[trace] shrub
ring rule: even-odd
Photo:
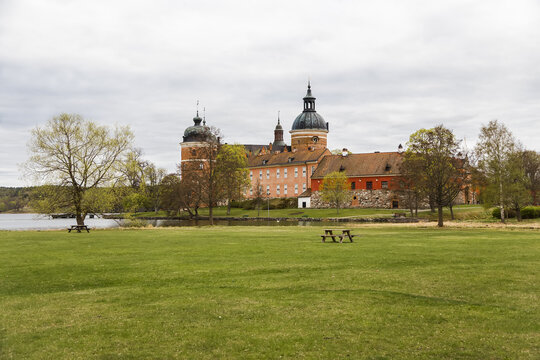
[[[529,219],[540,218],[540,206],[528,206],[521,209],[521,215],[523,219]]]
[[[514,218],[516,217],[516,213],[514,209],[505,209],[505,218]],[[498,207],[493,209],[492,214],[493,217],[498,219],[502,218],[500,216],[500,207],[499,209]]]

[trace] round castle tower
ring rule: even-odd
[[[290,132],[291,136],[291,146],[293,150],[322,149],[327,148],[327,136],[329,129],[328,123],[324,120],[322,116],[317,113],[315,109],[315,102],[316,98],[312,95],[310,82],[308,82],[308,87],[306,96],[303,98],[304,104],[304,109],[302,113],[295,118]]]

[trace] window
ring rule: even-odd
[[[260,170],[259,173],[259,179],[263,180],[262,179],[262,170]]]
[[[284,171],[284,178],[287,178],[287,168],[285,168]]]
[[[287,195],[287,184],[284,184],[284,194]]]
[[[311,169],[311,174],[312,176],[315,170],[315,166],[312,166]]]
[[[271,186],[267,185],[266,190],[266,194],[269,195],[270,193],[270,187]]]
[[[290,157],[289,159],[288,157],[288,163],[292,163],[292,162],[294,159],[294,157]]]
[[[266,170],[266,179],[269,179],[270,177],[270,171],[268,170]]]
[[[306,177],[306,170],[305,166],[302,170],[302,176],[305,177]]]
[[[202,162],[199,164],[199,168],[202,169],[204,168],[204,164]]]
[[[303,187],[303,191],[306,191],[306,185],[304,182]]]
[[[293,176],[298,177],[298,169],[299,168],[295,167],[295,172],[294,170],[295,174],[295,175]]]
[[[352,190],[356,189],[356,184],[353,180],[353,182],[351,182],[351,188]]]
[[[280,171],[279,167],[276,171],[276,178],[279,179],[280,177]]]
[[[298,194],[298,184],[295,184],[295,186],[294,193],[297,194]]]
[[[266,165],[268,161],[269,160],[263,160],[262,163],[264,165]]]
[[[253,196],[253,190],[251,187],[249,192],[251,196],[252,194]]]
[[[196,155],[196,150],[195,149],[191,149],[191,153],[193,157],[194,156]]]
[[[280,193],[280,185],[277,185],[276,188],[276,194],[279,195]]]
[[[395,209],[399,208],[399,202],[397,200],[393,200],[392,203],[392,208]]]
[[[253,173],[254,172],[250,171],[250,180],[254,179],[253,178]]]
[[[388,181],[382,181],[381,184],[382,189],[388,189]]]
[[[366,184],[366,189],[370,190],[373,189],[373,185],[372,181],[367,181]]]

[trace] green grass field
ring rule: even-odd
[[[300,209],[296,208],[288,209],[272,209],[268,211],[264,206],[259,212],[256,210],[247,210],[239,208],[232,208],[229,216],[238,217],[265,217],[269,216],[275,218],[280,217],[303,218],[301,217],[320,218],[355,217],[392,217],[394,213],[406,213],[409,217],[409,211],[405,209],[356,208],[340,209],[339,213],[334,209],[322,209],[310,208]],[[490,217],[490,213],[483,209],[482,205],[459,205],[454,207],[454,215],[459,219],[482,219]],[[152,212],[135,213],[136,216],[150,216],[167,217],[166,211],[160,211],[158,213]],[[214,216],[220,217],[227,216],[226,211],[226,207],[217,207],[213,209]],[[437,214],[430,214],[429,210],[421,210],[418,217],[436,219]],[[198,213],[202,216],[208,216],[208,208],[201,208]],[[450,214],[449,210],[445,208],[445,218],[450,219]],[[181,215],[188,216],[187,212]]]
[[[355,243],[321,243],[318,227],[220,227],[135,230],[104,230],[78,234],[54,231],[36,232],[0,232],[0,359],[7,359],[433,359],[538,359],[540,355],[540,311],[539,306],[540,234],[539,230],[451,229],[359,226],[352,233],[362,234]]]

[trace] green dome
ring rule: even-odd
[[[185,129],[183,137],[183,142],[197,142],[206,140],[209,133],[209,128],[205,124],[201,125],[202,119],[197,115],[193,119],[194,125],[189,127]]]
[[[317,113],[315,109],[315,102],[316,98],[312,95],[310,83],[308,86],[307,95],[303,98],[304,104],[304,109],[302,113],[297,116],[292,125],[292,130],[315,129],[328,130],[328,125],[322,116]]]

